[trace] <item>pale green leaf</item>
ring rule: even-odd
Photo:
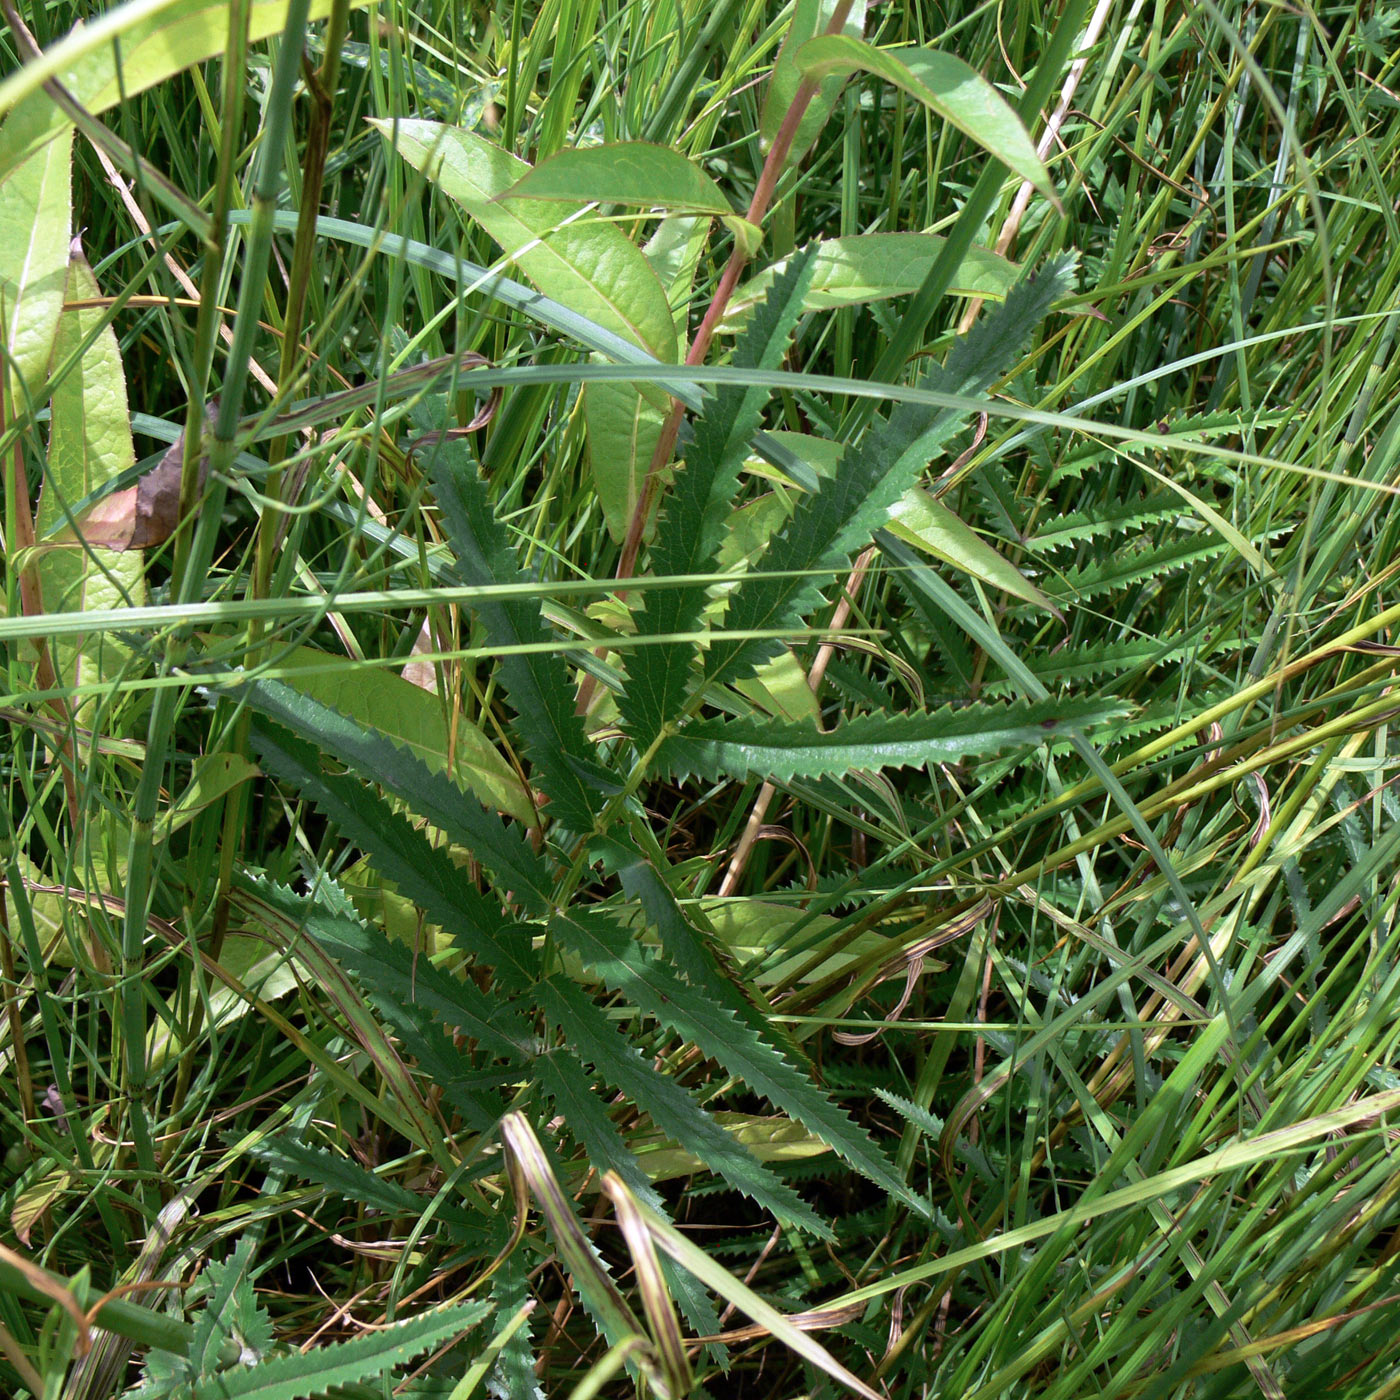
[[[916,486],[907,491],[895,508],[888,528],[891,533],[925,552],[997,589],[1004,591],[1062,617],[1060,609],[1053,603],[1015,567],[927,490]]]
[[[36,535],[40,540],[59,531],[70,520],[70,507],[129,470],[135,463],[123,367],[114,330],[106,325],[54,389],[47,469],[36,512]],[[56,612],[86,612],[144,605],[146,597],[141,551],[94,553],[72,544],[47,548],[41,556],[39,571],[46,609]],[[92,684],[114,677],[130,661],[130,649],[110,631],[72,640],[56,641],[53,657],[61,679],[73,685]],[[86,306],[61,313],[53,346],[55,368],[72,358],[103,318],[102,307]],[[74,246],[68,266],[66,297],[73,302],[98,298],[97,282],[81,251]],[[87,716],[95,706],[95,695],[79,701],[79,716]]]
[[[190,781],[180,797],[161,817],[155,826],[155,841],[161,841],[193,820],[196,815],[245,782],[256,776],[259,770],[249,759],[235,752],[216,751],[196,757],[192,765]]]
[[[726,1112],[713,1114],[716,1121],[762,1162],[801,1161],[830,1153],[830,1146],[787,1117]],[[699,1172],[704,1167],[699,1158],[674,1142],[657,1135],[654,1139],[638,1138],[631,1144],[648,1181],[659,1182]],[[641,1195],[634,1183],[628,1184]]]
[[[811,285],[803,300],[804,311],[815,311],[844,308],[911,294],[920,288],[945,241],[940,235],[910,232],[868,234],[824,240],[816,244]],[[948,291],[954,294],[1001,301],[1020,271],[1015,263],[988,249],[972,247],[956,272]],[[738,290],[719,326],[722,331],[733,331],[743,324],[754,305],[766,296],[773,278],[787,265],[786,258],[757,273]]]
[[[226,937],[219,956],[219,966],[254,996],[269,1003],[296,990],[299,983],[291,960],[262,936],[248,936],[234,933]],[[210,987],[204,1001],[206,1027],[215,1032],[231,1024],[253,1008],[249,998],[225,983],[219,982]],[[182,1029],[164,1018],[153,1018],[153,1026],[148,1038],[147,1062],[154,1073],[180,1053],[186,1043]]]
[[[823,34],[834,16],[838,0],[797,0],[791,21],[766,91],[760,119],[760,131],[764,151],[770,147],[787,114],[803,78],[797,59],[801,46],[813,37]],[[844,85],[844,76],[834,76],[822,81],[799,123],[787,164],[797,164],[810,148],[829,117]],[[864,34],[868,0],[853,0],[845,19],[842,34],[858,39]]]
[[[608,530],[619,543],[625,539],[632,516],[637,508],[648,469],[661,436],[666,415],[629,383],[600,382],[587,385],[582,395],[591,473]]]
[[[808,41],[797,53],[797,63],[805,75],[816,80],[863,71],[877,75],[909,94],[960,130],[1012,170],[1054,200],[1055,194],[1050,177],[1018,115],[988,81],[960,59],[938,51],[915,46],[881,49],[847,35],[821,36]]]
[[[426,120],[372,121],[392,148],[450,197],[501,246],[507,256],[541,292],[668,363],[676,359],[676,336],[665,292],[642,252],[610,223],[576,223],[577,205],[556,201],[498,199],[532,169],[500,147],[466,130]]]
[[[41,89],[44,82],[55,77],[88,112],[95,115],[224,50],[228,31],[228,0],[133,0],[101,10],[37,58],[0,81],[0,113],[13,113],[0,132],[0,181],[21,161],[55,138],[72,131],[68,118]],[[246,7],[250,43],[282,32],[286,23],[288,0],[250,0]],[[328,16],[334,0],[310,0],[310,20]],[[370,0],[349,0],[351,9],[366,8]]]
[[[12,369],[31,394],[37,394],[45,381],[67,286],[71,206],[71,128],[64,128],[62,137],[11,169],[0,185],[0,313],[4,318],[5,350]],[[0,128],[0,143],[12,124]]]
[[[438,697],[386,670],[358,665],[352,660],[304,646],[279,661],[279,678],[292,688],[408,749],[434,773],[449,770],[456,781],[485,804],[528,824],[537,818],[527,787],[479,725],[461,715],[449,720]]]
[[[609,203],[724,216],[733,213],[730,203],[710,176],[674,149],[638,140],[562,150],[530,170],[500,198]]]

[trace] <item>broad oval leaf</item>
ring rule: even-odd
[[[846,35],[823,35],[809,41],[798,51],[797,63],[806,76],[815,80],[862,71],[884,78],[937,113],[1058,204],[1048,173],[1017,114],[989,82],[961,60],[939,51],[913,46],[882,49]]]
[[[117,338],[111,326],[101,326],[76,363],[54,388],[48,458],[36,515],[36,532],[41,539],[56,533],[69,521],[71,506],[130,469],[135,461],[125,380]],[[45,607],[53,611],[78,613],[144,605],[146,594],[141,551],[135,550],[98,560],[91,551],[75,546],[45,549],[39,566]],[[81,638],[57,640],[54,660],[63,679],[77,686],[113,678],[130,660],[131,648],[114,632],[97,632]],[[54,339],[54,371],[71,359],[103,321],[104,309],[90,304],[62,312]],[[98,284],[75,239],[67,272],[67,299],[81,304],[99,298]],[[91,694],[78,702],[78,715],[90,716],[97,700]]]
[[[804,298],[803,311],[836,309],[885,300],[919,290],[946,240],[939,235],[909,232],[858,235],[821,241],[815,249],[811,287]],[[974,246],[964,258],[948,290],[954,294],[1002,301],[1019,274],[1018,266],[995,252]],[[786,258],[756,274],[738,290],[719,328],[724,331],[735,331],[746,321],[751,308],[766,296],[775,276],[786,266]]]
[[[796,57],[804,43],[824,33],[836,13],[838,0],[798,0],[768,85],[760,118],[761,141],[765,151],[772,145],[804,77]],[[798,163],[810,148],[828,119],[841,92],[845,79],[838,75],[822,81],[799,123],[787,161],[788,166]],[[843,25],[843,33],[857,39],[864,33],[868,0],[853,0]]]
[[[673,149],[647,142],[633,141],[562,150],[533,168],[499,198],[609,203],[726,216],[734,212],[722,191],[698,166]]]
[[[494,239],[540,291],[669,363],[676,360],[676,334],[665,292],[642,252],[611,224],[569,222],[577,213],[576,203],[553,200],[499,200],[530,171],[530,167],[500,147],[464,129],[432,121],[372,119],[387,143],[453,200]]]
[[[572,222],[579,210],[576,202],[553,199],[499,199],[531,171],[528,164],[471,132],[434,121],[373,121],[388,143],[462,207],[503,249],[540,291],[666,362],[677,360],[677,329],[665,290],[644,254],[614,225],[604,222]],[[619,541],[625,535],[670,399],[626,385],[589,386],[583,397],[591,468],[608,526]]]

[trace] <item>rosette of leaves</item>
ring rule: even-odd
[[[618,706],[622,738],[600,748],[577,713],[574,679],[534,595],[501,595],[500,583],[530,582],[465,443],[443,438],[424,454],[460,586],[487,590],[473,606],[509,703],[516,743],[544,800],[541,830],[506,821],[382,736],[275,680],[252,681],[245,689],[263,767],[310,802],[449,938],[471,975],[452,973],[367,926],[332,880],[317,878],[308,896],[262,884],[257,889],[361,981],[385,1020],[467,1129],[491,1135],[508,1107],[556,1124],[598,1174],[614,1171],[649,1209],[663,1211],[662,1199],[627,1145],[630,1131],[660,1132],[777,1219],[825,1239],[832,1230],[799,1192],[724,1127],[691,1085],[659,1068],[658,1049],[681,1042],[817,1139],[892,1200],[926,1211],[870,1135],[828,1096],[797,1044],[771,1020],[761,992],[735,976],[680,872],[670,862],[640,800],[650,780],[688,776],[814,778],[1002,753],[1104,717],[1092,705],[987,703],[945,711],[862,714],[826,733],[794,723],[707,714],[707,700],[769,660],[822,602],[822,583],[844,572],[967,415],[966,408],[1012,368],[1022,346],[1068,280],[1068,259],[1021,281],[922,383],[936,393],[901,405],[846,449],[834,476],[800,499],[758,565],[731,585],[723,626],[698,645],[720,548],[768,397],[761,377],[782,363],[802,308],[812,262],[794,256],[747,323],[733,358],[754,380],[718,386],[699,417],[649,551],[652,574],[697,581],[647,591]],[[696,1281],[668,1262],[667,1279],[689,1324],[704,1334],[719,1331],[711,1304]]]

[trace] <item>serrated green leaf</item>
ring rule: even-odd
[[[521,827],[508,827],[495,813],[483,809],[475,798],[463,793],[443,772],[433,772],[410,752],[360,722],[281,681],[260,679],[238,693],[254,710],[284,725],[349,766],[367,780],[379,783],[467,850],[502,882],[504,887],[529,910],[541,913],[548,905],[552,881],[541,860],[529,844]],[[409,691],[417,688],[402,682]]]
[[[536,1062],[536,1074],[541,1087],[547,1092],[599,1174],[614,1170],[628,1185],[635,1195],[662,1216],[669,1214],[636,1157],[623,1142],[577,1059],[567,1050],[544,1053]],[[690,1274],[668,1259],[663,1264],[670,1289],[692,1330],[700,1336],[713,1336],[722,1329],[709,1296]],[[723,1347],[711,1358],[722,1365]]]
[[[696,424],[683,467],[666,502],[650,554],[650,567],[655,574],[677,576],[710,572],[727,533],[730,505],[752,437],[759,427],[768,391],[721,385]],[[629,662],[629,681],[618,706],[639,745],[645,747],[683,704],[693,650],[689,644],[665,643],[635,650]],[[811,274],[810,258],[797,254],[775,280],[769,297],[755,313],[750,327],[734,349],[735,366],[762,370],[775,367],[785,354]],[[658,636],[695,630],[707,601],[707,589],[697,586],[650,592],[637,622],[639,635]]]
[[[573,686],[560,656],[542,652],[502,657],[499,668],[518,719],[517,727],[536,770],[536,781],[551,799],[547,814],[582,832],[589,830],[615,780],[594,760],[592,744],[573,706]],[[505,531],[496,519],[484,486],[464,446],[449,441],[434,450],[425,464],[436,489],[443,520],[456,560],[455,568],[464,583],[478,586],[528,580],[511,549]],[[521,600],[488,600],[477,603],[477,611],[492,643],[512,646],[551,640],[536,602]]]
[[[280,680],[299,692],[407,748],[433,772],[450,769],[453,777],[485,804],[528,824],[536,819],[535,807],[522,781],[479,725],[458,713],[450,722],[438,697],[383,668],[358,665],[352,658],[340,657],[309,647],[302,647],[279,660]]]
[[[339,912],[324,903],[325,885],[319,885],[316,898],[307,899],[263,882],[257,886],[259,893],[296,921],[307,936],[361,983],[378,1005],[414,1006],[434,1015],[446,1030],[467,1032],[486,1052],[523,1063],[533,1052],[529,1030],[508,998],[489,998],[468,978],[452,977],[440,970],[431,958],[421,956],[346,912]]]
[[[503,200],[525,199],[607,203],[667,209],[673,212],[730,215],[733,211],[722,191],[701,169],[675,149],[639,140],[561,150],[532,168],[499,198]]]
[[[939,235],[911,232],[862,234],[816,242],[812,284],[803,301],[804,312],[837,309],[876,302],[915,292],[922,285],[946,239]],[[948,290],[952,294],[1002,300],[1020,272],[1017,265],[991,250],[975,247],[968,251]],[[737,290],[718,329],[732,333],[746,323],[753,308],[767,293],[774,277],[787,265],[785,259],[757,273]]]
[[[964,133],[1017,174],[1057,202],[1052,181],[1019,117],[991,84],[962,60],[940,51],[914,46],[879,48],[847,35],[822,35],[804,44],[795,57],[804,75],[816,81],[863,71],[875,74],[908,93]]]
[[[626,1095],[668,1137],[683,1145],[733,1187],[779,1218],[797,1225],[822,1238],[832,1238],[831,1233],[798,1195],[726,1133],[681,1085],[657,1071],[578,987],[557,977],[548,977],[538,984],[539,1003],[550,1020],[562,1030],[571,1049],[609,1084]]]
[[[921,1214],[927,1206],[898,1178],[868,1136],[812,1082],[737,1017],[679,978],[654,957],[647,956],[604,910],[577,909],[572,917],[558,916],[550,925],[561,945],[576,954],[610,986],[742,1080],[751,1091],[764,1095],[781,1111],[819,1137],[855,1169]]]
[[[657,756],[658,767],[675,774],[708,778],[760,776],[778,781],[949,762],[995,754],[1013,746],[1032,745],[1070,730],[1106,722],[1126,711],[1115,702],[1066,700],[1006,705],[977,703],[928,713],[862,715],[824,733],[805,726],[750,720],[701,720],[665,741]]]
[[[1051,590],[1053,596],[1067,604],[1121,589],[1219,555],[1227,550],[1228,545],[1211,532],[1203,530],[1195,533],[1183,533],[1161,545],[1138,550],[1122,549],[1106,558],[1072,569],[1056,581]]]
[[[429,1199],[342,1156],[323,1148],[314,1148],[287,1136],[277,1136],[250,1143],[243,1149],[247,1155],[270,1169],[284,1173],[294,1181],[304,1181],[321,1191],[393,1216],[420,1218],[430,1203]],[[464,1226],[480,1236],[479,1247],[486,1253],[489,1233],[480,1219],[449,1203],[438,1205],[435,1216],[454,1225],[455,1243],[462,1244],[461,1233]]]
[[[488,1303],[477,1301],[443,1308],[368,1332],[346,1341],[265,1361],[251,1368],[226,1370],[194,1385],[191,1400],[315,1400],[335,1387],[385,1378],[386,1374],[477,1324],[492,1311]]]
[[[3,300],[5,346],[11,369],[32,395],[38,394],[46,378],[67,286],[71,207],[71,127],[63,126],[56,139],[0,175],[0,296]],[[0,129],[0,148],[12,130],[13,118]],[[9,401],[25,408],[23,396]],[[14,391],[6,385],[7,399]]]
[[[454,934],[462,948],[481,959],[509,984],[521,986],[533,979],[536,957],[527,940],[515,937],[508,943],[495,934],[499,929],[510,939],[509,922],[502,909],[482,895],[465,871],[356,778],[324,771],[318,750],[281,725],[254,714],[250,737],[267,770],[293,785],[342,828],[346,837],[366,851],[378,868],[433,919]]]
[[[767,631],[793,625],[821,601],[820,587],[807,573],[821,568],[835,574],[848,566],[850,553],[887,522],[889,514],[960,420],[959,412],[905,403],[845,453],[834,478],[805,499],[764,556],[763,567],[783,576],[742,580],[731,597],[725,625],[738,632]],[[945,367],[935,370],[925,379],[926,388],[966,396],[984,393],[1010,366],[1013,356],[1063,288],[1075,263],[1062,257],[1018,282],[1003,305],[992,309],[954,348]],[[742,640],[716,642],[702,661],[704,682],[726,681],[751,669],[778,650],[776,641]]]

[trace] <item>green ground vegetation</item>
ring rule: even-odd
[[[0,464],[5,494],[0,861],[0,1393],[15,1400],[883,1396],[896,1400],[1389,1396],[1400,1392],[1400,795],[1395,791],[1400,532],[1400,9],[1378,5],[790,0],[162,0],[14,7],[0,36]]]

